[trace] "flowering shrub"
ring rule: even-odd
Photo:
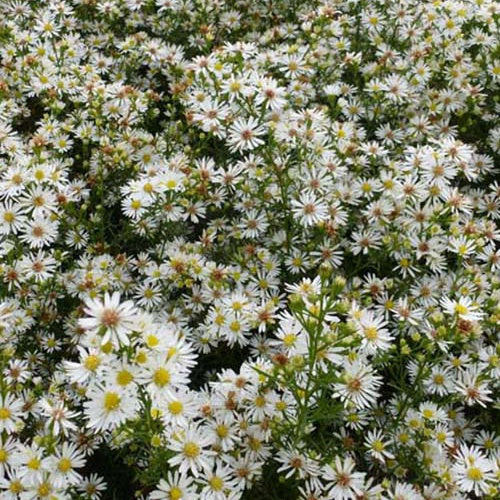
[[[4,0],[0,8],[0,499],[112,499],[212,500],[261,499],[345,500],[364,499],[419,500],[498,498],[500,474],[499,396],[500,254],[500,187],[495,166],[500,151],[499,100],[500,65],[498,4],[492,0],[449,1],[283,0]]]

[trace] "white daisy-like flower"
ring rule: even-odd
[[[80,483],[82,476],[74,469],[81,468],[85,465],[85,458],[83,453],[79,451],[77,445],[73,443],[69,443],[65,442],[60,449],[56,451],[54,455],[48,458],[48,467],[50,471],[51,478],[54,484],[58,488],[64,488],[70,485],[75,485]]]
[[[361,349],[369,355],[374,354],[380,350],[387,350],[390,346],[393,339],[389,331],[386,327],[388,323],[382,318],[378,318],[370,311],[362,311],[361,315],[358,321],[356,322],[358,326],[358,331],[362,338],[361,345]]]
[[[192,478],[188,476],[179,474],[177,471],[173,472],[169,471],[165,479],[160,479],[156,490],[150,493],[149,498],[151,500],[194,500],[198,497]]]
[[[137,398],[134,392],[119,386],[112,385],[104,387],[92,386],[89,390],[87,395],[88,399],[84,404],[84,412],[88,421],[87,427],[97,430],[111,430],[127,420],[135,416],[138,404]]]
[[[83,478],[77,486],[78,491],[79,491],[86,495],[91,500],[99,500],[101,497],[101,493],[105,491],[107,485],[101,477],[94,473],[87,477]]]
[[[264,143],[264,140],[259,137],[263,135],[265,131],[264,127],[260,125],[257,119],[253,118],[246,120],[240,117],[231,127],[229,131],[229,135],[227,139],[233,151],[239,151],[252,150]]]
[[[373,374],[372,366],[363,364],[360,360],[355,360],[357,361],[345,363],[343,381],[334,385],[334,396],[338,397],[343,401],[346,406],[352,403],[358,408],[366,408],[372,406],[376,401],[378,397],[378,389],[381,384],[381,377]]]
[[[326,465],[323,469],[322,478],[326,480],[329,491],[329,495],[333,498],[340,500],[349,500],[354,499],[361,495],[361,488],[363,487],[365,474],[354,470],[356,465],[352,458],[348,456],[343,461],[337,456],[332,464]]]
[[[74,431],[77,427],[73,421],[80,413],[68,409],[63,401],[52,401],[46,398],[44,398],[39,402],[42,413],[46,419],[45,424],[45,429],[47,430],[51,429],[55,435],[60,433],[67,436],[70,431]]]
[[[292,213],[304,227],[313,226],[324,221],[328,218],[328,207],[325,202],[310,192],[304,192],[298,200],[292,200],[291,204],[292,206]]]
[[[189,470],[193,476],[198,477],[202,470],[211,470],[213,462],[212,456],[214,453],[206,449],[211,443],[210,436],[199,428],[194,426],[190,426],[181,432],[175,435],[167,447],[176,453],[168,462],[170,466],[178,466],[179,473],[184,474]]]
[[[18,424],[22,421],[21,417],[22,413],[23,401],[10,393],[5,396],[0,396],[0,432],[5,431],[10,434],[15,432]]]
[[[457,315],[461,319],[469,321],[480,321],[484,315],[479,309],[481,308],[478,305],[473,303],[471,299],[467,297],[461,297],[457,300],[452,300],[447,297],[443,297],[440,302],[441,305],[447,314],[452,315]]]
[[[489,486],[494,486],[495,476],[493,463],[475,446],[467,447],[466,445],[462,445],[459,450],[454,464],[452,469],[457,477],[457,483],[460,490],[467,493],[472,492],[477,495],[481,496],[489,491]]]
[[[129,346],[130,342],[129,335],[133,330],[136,325],[136,319],[139,314],[132,301],[127,301],[120,303],[120,295],[117,291],[110,296],[107,292],[103,300],[90,298],[85,300],[85,307],[84,312],[88,317],[79,319],[79,326],[92,333],[98,333],[103,335],[102,344],[106,344],[109,340],[115,347],[121,344]]]
[[[367,446],[369,455],[370,455],[378,460],[383,462],[387,459],[393,459],[394,455],[388,450],[390,443],[389,441],[385,440],[384,433],[380,430],[368,431],[365,441],[365,445]]]

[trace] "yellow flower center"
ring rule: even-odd
[[[287,407],[286,403],[283,401],[278,401],[275,405],[276,409],[279,411],[284,411]]]
[[[410,438],[408,434],[404,433],[403,433],[399,435],[399,438],[400,442],[404,443],[408,443]]]
[[[21,481],[18,480],[14,480],[10,483],[9,487],[9,491],[12,493],[17,494],[22,492],[23,491],[23,487]]]
[[[237,321],[233,321],[232,323],[231,321],[230,327],[231,331],[235,332],[235,333],[240,331],[241,330],[241,326],[239,322]]]
[[[1,408],[0,409],[0,419],[2,419],[2,420],[10,418],[11,414],[11,413],[10,409],[3,407]]]
[[[230,86],[230,90],[234,92],[237,92],[241,90],[242,86],[240,82],[236,81],[232,82],[231,82]]]
[[[65,457],[63,459],[62,457],[58,464],[58,468],[61,472],[65,473],[72,469],[72,464],[70,459]]]
[[[169,383],[171,378],[170,372],[166,369],[164,368],[160,368],[155,371],[153,376],[153,380],[156,385],[160,387],[163,387]]]
[[[196,443],[192,442],[186,442],[183,448],[183,451],[185,456],[192,459],[197,457],[200,453],[200,449],[198,445]]]
[[[422,413],[424,417],[425,418],[430,419],[434,417],[434,411],[430,409],[424,409]]]
[[[376,340],[378,337],[378,331],[376,327],[370,326],[372,327],[365,327],[364,329],[365,337],[369,340]]]
[[[223,487],[223,481],[220,477],[216,476],[213,476],[209,481],[211,488],[216,491],[221,491]]]
[[[179,415],[183,410],[183,406],[182,402],[178,401],[173,401],[168,404],[168,409],[172,415]]]
[[[436,435],[436,439],[441,443],[445,442],[446,438],[446,433],[442,432],[438,432]]]
[[[117,373],[116,380],[119,386],[126,386],[133,381],[133,376],[129,370],[123,369]]]
[[[45,482],[43,483],[41,483],[37,489],[37,492],[39,496],[43,497],[48,496],[51,491],[51,489],[50,484],[49,484]]]
[[[257,396],[254,401],[256,406],[259,408],[260,408],[264,407],[266,402],[265,398],[261,396]]]
[[[10,212],[5,212],[3,217],[5,222],[10,223],[12,223],[15,219],[14,213]]]
[[[172,487],[169,493],[169,499],[172,500],[179,500],[183,497],[183,493],[182,492],[178,487],[174,486],[175,487]]]
[[[138,364],[144,364],[147,360],[147,354],[143,351],[141,351],[137,353],[135,360]]]
[[[472,467],[467,470],[467,478],[473,481],[479,481],[483,478],[483,474],[481,470],[476,467]]]
[[[108,412],[114,411],[115,410],[119,407],[121,400],[120,395],[115,392],[107,392],[104,397],[104,409]]]
[[[147,340],[146,338],[146,343],[148,347],[156,347],[160,342],[157,336],[155,335],[148,335]]]
[[[90,355],[85,359],[84,364],[85,368],[90,371],[95,371],[98,367],[100,364],[100,359],[98,356],[94,355]]]
[[[262,446],[262,445],[261,441],[257,438],[253,437],[250,437],[248,443],[249,446],[251,450],[256,451],[260,450]]]
[[[37,457],[33,457],[26,464],[28,468],[33,470],[37,470],[40,468],[41,462]]]
[[[494,441],[490,439],[486,439],[484,443],[483,444],[484,448],[489,450],[494,448],[495,443],[494,442]],[[0,452],[1,454],[1,449]],[[0,460],[1,462],[1,457]]]
[[[39,182],[45,178],[45,172],[44,174],[43,170],[36,170],[34,176]]]
[[[221,424],[216,427],[216,432],[219,438],[224,438],[228,436],[229,432],[228,426]]]

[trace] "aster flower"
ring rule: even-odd
[[[92,500],[98,500],[101,498],[101,494],[105,491],[107,485],[102,478],[95,474],[91,474],[90,476],[83,478],[78,485],[77,488],[81,493],[86,495]]]
[[[349,456],[342,462],[339,457],[335,457],[335,461],[331,465],[327,464],[323,469],[323,477],[327,482],[327,487],[331,496],[340,500],[349,500],[354,499],[361,495],[361,488],[364,483],[364,475],[366,474],[354,471],[355,463]]]
[[[390,441],[385,440],[385,436],[381,430],[376,430],[374,431],[369,431],[366,436],[365,445],[368,449],[368,454],[378,460],[383,462],[387,459],[393,459],[394,455],[389,451],[390,445]]]
[[[492,462],[484,456],[484,454],[477,448],[473,446],[469,447],[462,445],[459,450],[456,457],[456,461],[453,467],[453,472],[457,475],[457,479],[460,490],[464,492],[472,492],[477,495],[481,495],[488,492],[490,483],[492,484],[495,478],[494,469]]]
[[[344,370],[343,381],[334,385],[335,390],[334,395],[342,400],[346,405],[352,403],[359,408],[365,408],[373,405],[378,397],[378,389],[381,384],[381,377],[373,374],[373,370],[370,365],[366,365],[359,361],[345,363]]]
[[[480,309],[479,305],[473,303],[471,299],[467,297],[461,297],[457,300],[452,300],[447,297],[443,297],[440,302],[446,313],[450,315],[457,315],[461,319],[469,321],[478,321],[483,317],[483,313],[478,309]]]
[[[200,427],[189,426],[179,434],[174,435],[168,447],[176,453],[169,461],[170,466],[178,466],[179,474],[184,474],[189,470],[195,477],[199,477],[202,470],[210,471],[213,462],[212,453],[206,449],[210,442],[210,438],[206,435],[202,435]]]
[[[252,118],[245,120],[239,117],[233,124],[229,130],[228,141],[232,150],[237,151],[252,150],[265,142],[260,137],[264,134],[264,129],[262,125],[259,125],[258,119]]]
[[[90,388],[88,394],[88,399],[84,404],[84,412],[88,422],[87,424],[89,428],[97,430],[111,430],[127,420],[135,416],[138,402],[134,393],[120,386],[110,386],[102,387],[95,386]]]
[[[169,500],[173,499],[184,500],[195,500],[196,496],[192,477],[181,475],[177,472],[169,472],[166,477],[166,479],[160,479],[156,489],[148,496],[152,500]]]
[[[98,333],[103,335],[102,340],[102,345],[109,341],[116,345],[123,344],[127,346],[130,342],[129,334],[134,330],[137,312],[132,301],[120,302],[120,295],[117,291],[110,296],[107,292],[102,300],[89,298],[85,300],[85,307],[84,311],[87,317],[79,319],[79,326],[92,333]]]
[[[0,396],[0,431],[6,431],[10,434],[16,431],[16,426],[22,422],[22,410],[23,404],[21,400],[12,394],[8,394],[5,396]]]
[[[356,322],[358,326],[358,331],[362,337],[361,348],[368,354],[373,354],[378,350],[385,350],[389,348],[392,340],[392,337],[386,327],[388,323],[381,318],[376,318],[372,312],[368,311],[362,311],[360,318]]]
[[[302,225],[306,227],[315,225],[326,220],[328,215],[327,209],[327,205],[313,194],[307,192],[302,194],[298,200],[292,200],[292,212],[297,218]]]
[[[491,390],[489,389],[487,380],[481,380],[480,373],[474,369],[473,369],[462,372],[455,384],[455,391],[463,396],[467,405],[471,405],[478,404],[484,407],[488,401],[492,401],[488,394],[491,394]]]
[[[55,455],[51,456],[49,460],[50,465],[48,465],[53,483],[56,488],[64,488],[71,484],[72,486],[80,483],[82,479],[81,475],[74,470],[78,468],[82,468],[85,464],[85,460],[84,455],[80,452],[75,444],[63,443],[61,449],[56,451]]]

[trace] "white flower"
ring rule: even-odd
[[[53,220],[51,218],[38,216],[27,222],[23,229],[23,233],[20,237],[20,240],[28,244],[32,248],[39,248],[47,245],[53,242],[57,236],[58,223],[57,219]]]
[[[136,324],[136,319],[138,312],[132,301],[127,301],[120,303],[120,294],[116,291],[110,296],[107,292],[103,300],[89,298],[85,300],[85,307],[84,312],[88,317],[79,319],[79,326],[93,333],[103,333],[102,344],[106,344],[109,340],[115,347],[121,344],[128,345],[130,342],[129,335],[133,330]]]
[[[84,404],[84,409],[85,415],[88,420],[87,426],[92,429],[99,430],[111,430],[127,420],[134,417],[136,413],[138,402],[136,395],[132,392],[119,386],[110,385],[102,388],[95,386],[90,388],[87,395],[88,399]]]
[[[167,474],[166,479],[160,479],[156,490],[149,494],[149,500],[197,500],[198,495],[193,484],[193,478],[184,475],[180,475],[177,471],[173,472],[169,471]]]
[[[336,383],[334,386],[334,396],[340,398],[346,406],[352,403],[358,408],[364,408],[372,406],[376,402],[378,395],[378,388],[381,384],[381,377],[374,375],[372,366],[363,364],[361,361],[357,360],[353,362],[347,362],[344,366],[343,382]]]
[[[365,445],[368,449],[368,453],[375,458],[383,462],[386,458],[389,459],[393,459],[394,455],[390,452],[388,450],[390,443],[384,439],[383,431],[379,430],[369,431],[366,437],[365,441]]]
[[[3,438],[0,433],[0,478],[5,476],[5,473],[10,471],[12,463],[12,459],[17,448],[17,441],[11,437]]]
[[[325,202],[316,197],[312,192],[304,192],[298,200],[292,200],[291,204],[292,206],[292,213],[304,227],[312,226],[324,221],[328,218],[328,208]]]
[[[246,120],[240,117],[230,128],[227,140],[233,151],[237,151],[252,150],[265,142],[258,136],[263,135],[265,131],[264,127],[260,125],[257,119],[253,118]]]
[[[365,474],[354,470],[356,464],[351,457],[346,457],[343,462],[337,455],[333,464],[324,466],[322,478],[327,481],[326,485],[329,490],[329,495],[333,498],[340,500],[352,500],[361,496],[361,488],[363,487]]]
[[[104,354],[100,349],[94,348],[90,348],[87,350],[78,345],[78,349],[80,360],[79,362],[65,361],[63,365],[63,368],[72,382],[82,383],[95,377],[98,371],[102,370],[102,366],[104,359]]]
[[[202,489],[199,497],[207,500],[237,500],[241,497],[240,493],[241,489],[232,474],[232,471],[226,466],[218,462],[214,471],[204,471],[200,479],[202,482]]]
[[[202,470],[210,470],[213,462],[212,455],[214,453],[206,449],[210,444],[211,440],[209,434],[204,434],[200,428],[191,425],[179,433],[174,435],[167,447],[177,454],[168,461],[169,465],[178,467],[179,472],[183,475],[189,470],[197,478]]]
[[[286,471],[285,478],[290,478],[295,475],[301,479],[304,479],[309,476],[317,476],[321,473],[318,464],[311,458],[305,454],[292,449],[293,450],[280,450],[275,459],[281,464],[277,471],[279,473]]]
[[[22,421],[22,415],[23,401],[10,393],[5,396],[0,396],[0,432],[5,431],[9,434],[15,433],[18,424]]]
[[[387,350],[390,346],[393,339],[389,331],[386,327],[388,323],[382,318],[378,318],[374,316],[373,312],[364,310],[357,322],[358,331],[362,338],[361,345],[361,349],[369,355],[374,354],[379,350]]]
[[[57,435],[61,433],[66,437],[70,431],[74,431],[77,428],[75,424],[72,420],[79,416],[78,412],[68,410],[68,409],[65,405],[64,401],[51,401],[44,397],[40,402],[41,413],[46,417],[45,428],[47,430],[52,429],[52,432]]]
[[[389,497],[390,500],[424,500],[424,498],[413,486],[409,484],[401,483],[399,481],[395,484],[394,488]]]
[[[452,469],[457,477],[457,483],[460,490],[464,492],[472,492],[476,495],[481,496],[488,492],[490,482],[493,487],[495,480],[495,476],[493,464],[479,449],[473,446],[469,447],[462,445],[459,450],[457,457]]]
[[[463,372],[455,383],[455,391],[464,396],[465,403],[470,406],[477,403],[483,407],[486,407],[486,403],[493,400],[488,395],[492,393],[488,386],[488,380],[481,380],[480,375],[482,374],[473,368]]]
[[[440,302],[446,313],[450,315],[458,315],[459,318],[469,321],[480,321],[484,315],[479,309],[478,305],[473,303],[471,299],[467,297],[460,297],[458,301],[454,300],[451,300],[447,297],[443,297]]]
[[[26,485],[30,485],[36,482],[42,482],[48,466],[48,459],[45,455],[43,448],[34,443],[30,445],[19,445],[16,453],[14,457],[12,466]]]
[[[297,294],[305,298],[309,295],[318,295],[321,290],[321,279],[318,275],[312,280],[309,278],[304,278],[297,284],[286,284],[286,291],[292,294]]]
[[[160,405],[162,420],[167,428],[174,427],[184,427],[188,425],[190,421],[198,415],[199,411],[195,393],[185,390],[168,390],[162,395],[161,402],[164,403]]]
[[[99,500],[101,497],[101,492],[105,491],[107,485],[102,478],[97,475],[98,474],[93,473],[87,477],[83,478],[77,486],[78,491],[79,491],[86,495],[91,500]]]
[[[85,464],[84,454],[78,450],[77,444],[64,442],[61,448],[57,450],[54,455],[48,458],[48,467],[55,487],[60,488],[64,488],[70,485],[75,485],[80,483],[82,479],[81,475],[75,471],[75,468],[82,468]]]

